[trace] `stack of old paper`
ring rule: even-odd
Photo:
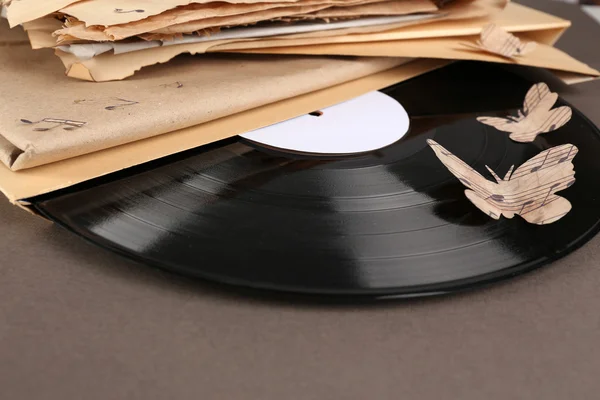
[[[103,81],[125,78],[144,66],[164,62],[181,53],[203,53],[224,44],[260,42],[267,39],[315,39],[324,43],[331,38],[386,31],[433,21],[459,21],[480,17],[488,17],[502,10],[509,0],[250,0],[213,1],[209,0],[88,0],[83,1],[65,0],[5,0],[5,13],[11,27],[22,25],[29,33],[33,49],[52,47],[65,65],[69,76],[88,80]],[[126,64],[116,70],[112,67],[114,63]]]
[[[62,61],[69,77],[99,82],[125,79],[146,66],[166,62],[183,53],[238,52],[340,56],[396,57],[456,59],[473,59],[485,61],[522,64],[565,71],[588,77],[597,73],[552,46],[570,22],[503,0],[230,0],[224,1],[202,0],[7,0],[3,9],[11,27],[21,26],[28,32],[31,45],[34,49],[53,48]],[[491,24],[503,32],[515,35],[514,40],[537,42],[536,51],[516,57],[473,49],[481,33]]]
[[[599,76],[599,72],[553,47],[570,22],[505,0],[388,1],[354,0],[281,0],[277,1],[233,0],[222,2],[195,0],[13,0],[4,3],[3,14],[7,20],[0,20],[0,70],[3,78],[0,93],[0,188],[13,203],[25,204],[28,197],[49,192],[119,170],[299,116],[411,78],[461,59],[526,65],[548,69],[569,84]]]

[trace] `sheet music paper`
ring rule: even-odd
[[[525,143],[534,141],[538,135],[554,131],[560,128],[569,122],[572,116],[572,109],[567,106],[563,106],[553,109],[552,108],[558,99],[558,94],[551,92],[548,86],[544,83],[538,83],[529,90],[524,101],[523,109],[518,111],[518,116],[509,116],[504,118],[492,117],[481,117],[477,118],[478,121],[502,131],[511,133],[510,138],[517,142]]]
[[[279,0],[275,1],[253,0],[218,2],[211,0],[96,0],[92,1],[80,1],[60,10],[65,14],[74,17],[83,22],[88,26],[97,25],[110,26],[131,23],[177,9],[181,11],[199,9],[212,9],[221,14],[227,9],[232,10],[238,9],[243,11],[246,7],[262,9],[286,6],[324,4],[332,6],[339,5],[348,6],[374,3],[384,1],[382,0]],[[415,4],[429,4],[434,12],[438,8],[429,0],[402,0],[401,2],[408,5]],[[144,12],[127,12],[132,10],[141,10]],[[114,12],[115,9],[124,10],[121,12]]]
[[[472,47],[508,58],[512,58],[529,54],[536,49],[537,45],[535,42],[530,42],[524,43],[518,38],[516,36],[493,24],[488,24],[482,31],[480,38],[476,44],[465,44],[468,46]]]
[[[187,35],[167,41],[156,40],[150,41],[143,40],[128,42],[114,42],[74,44],[57,46],[60,50],[74,55],[81,60],[86,60],[104,53],[114,50],[114,54],[122,54],[157,47],[216,41],[230,39],[262,38],[299,33],[305,33],[341,29],[384,25],[424,20],[430,18],[426,13],[425,15],[385,17],[373,17],[328,23],[318,22],[305,22],[300,24],[276,26],[234,28],[227,29],[209,36]]]
[[[540,225],[550,224],[559,220],[571,210],[572,206],[568,200],[555,193],[567,189],[575,183],[575,173],[572,161],[578,152],[577,147],[571,144],[560,145],[544,151],[529,160],[516,169],[512,166],[502,180],[495,172],[486,166],[496,182],[489,181],[460,159],[436,142],[430,139],[428,143],[439,159],[454,176],[467,188],[465,195],[472,203],[484,213],[497,220],[502,216],[511,219],[518,214],[529,223]]]

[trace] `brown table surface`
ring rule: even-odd
[[[490,288],[456,296],[363,306],[302,304],[241,296],[137,265],[87,243],[2,201],[0,205],[0,399],[31,399],[145,399],[319,399],[545,399],[597,399],[600,391],[600,236],[575,253],[549,267]],[[558,45],[596,68],[600,68],[600,27],[574,6],[545,0],[521,1],[573,20],[574,25]],[[563,90],[562,95],[600,125],[600,80]]]

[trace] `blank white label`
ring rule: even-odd
[[[240,136],[249,140],[271,147],[298,152],[324,154],[346,154],[361,153],[376,150],[392,144],[401,139],[409,131],[409,118],[407,112],[399,102],[382,92],[374,91],[348,101],[316,111],[321,116],[305,115],[246,133]]]

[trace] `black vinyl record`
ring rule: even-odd
[[[515,114],[532,83],[492,64],[459,63],[383,90],[402,104],[411,116],[411,131],[398,142],[375,152],[345,157],[327,157],[279,152],[235,137],[46,196],[30,199],[41,213],[88,240],[152,266],[190,276],[247,287],[313,294],[389,297],[439,294],[477,287],[526,272],[568,254],[596,234],[600,225],[600,131],[575,109],[571,121],[557,131],[539,136],[533,143],[524,144],[511,141],[507,134],[476,121],[476,116]],[[490,180],[485,164],[502,176],[513,165],[517,166],[547,148],[568,142],[580,148],[575,160],[576,184],[559,194],[573,203],[572,211],[556,223],[543,226],[529,224],[521,218],[493,220],[476,208],[465,196],[462,184],[440,163],[425,140],[434,139]],[[366,134],[378,134],[376,125]],[[560,99],[555,106],[567,104]]]

